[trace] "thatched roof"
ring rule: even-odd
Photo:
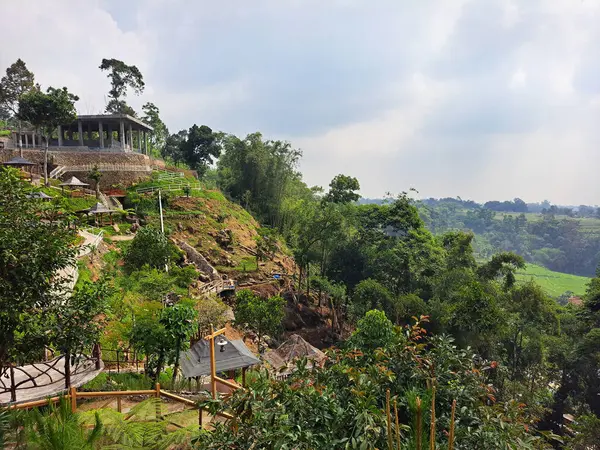
[[[242,340],[229,340],[222,336],[228,344],[223,346],[223,353],[215,342],[215,349],[216,371],[221,372],[252,366],[260,363],[260,361],[245,345]],[[187,378],[209,375],[211,371],[210,364],[210,341],[203,339],[196,343],[180,357],[180,364],[183,376]],[[221,339],[220,336],[217,340]]]
[[[60,184],[60,186],[80,187],[89,186],[89,184],[83,182],[73,175],[71,178],[70,178],[65,182]]]
[[[294,334],[276,349],[266,352],[263,357],[276,371],[286,367],[291,363],[293,366],[294,361],[300,358],[305,358],[317,364],[327,357],[323,352],[313,346],[304,340],[301,336]]]
[[[6,166],[18,166],[16,167],[25,166],[31,166],[36,165],[36,164],[21,157],[15,157],[10,160],[3,163],[2,164]]]

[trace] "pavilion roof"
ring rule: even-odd
[[[271,350],[265,353],[264,358],[274,369],[279,369],[285,367],[289,364],[300,358],[306,358],[315,362],[319,362],[327,357],[324,353],[307,342],[300,336],[295,334],[294,334],[286,341],[275,350]]]
[[[98,131],[98,123],[102,122],[106,131],[108,125],[110,125],[116,130],[122,120],[127,128],[131,126],[133,130],[143,130],[151,132],[153,128],[138,118],[125,114],[99,114],[97,115],[78,115],[76,120],[71,123],[61,124],[64,126],[69,126],[73,128],[77,128],[79,120],[80,121],[85,124],[83,129],[87,129],[87,124],[91,125],[94,131]]]
[[[41,191],[37,192],[34,192],[30,194],[27,195],[28,198],[43,199],[50,199],[54,198],[50,196]]]
[[[87,210],[87,213],[92,214],[112,213],[116,211],[108,208],[103,204],[99,202],[97,203]]]
[[[65,182],[60,184],[60,186],[68,186],[77,187],[89,186],[89,184],[83,182],[76,177],[74,175]]]
[[[223,336],[227,344],[223,346],[222,353],[215,342],[215,349],[216,371],[221,372],[252,366],[260,363],[260,361],[245,345],[242,340],[229,340]],[[210,362],[210,340],[202,339],[194,344],[190,349],[181,355],[180,360],[180,364],[184,377],[189,378],[208,375],[211,371]]]
[[[1,164],[8,166],[31,166],[36,165],[36,164],[32,162],[21,157],[15,157],[10,160],[3,163]]]

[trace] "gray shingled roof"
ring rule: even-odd
[[[77,177],[73,176],[70,178],[65,182],[60,184],[60,186],[70,186],[74,187],[83,186],[88,186],[90,185],[81,181],[77,178]]]
[[[108,208],[103,204],[98,202],[86,211],[90,214],[96,214],[111,213],[115,212],[115,211]]]
[[[275,350],[269,350],[264,354],[264,358],[274,369],[278,370],[288,366],[288,364],[293,364],[298,358],[306,358],[318,363],[327,357],[323,352],[313,346],[304,340],[301,336],[294,334],[286,341]]]
[[[223,347],[225,351],[221,352],[219,346],[215,344],[215,349],[216,369],[217,373],[251,366],[262,363],[245,345],[242,340],[229,340],[223,337],[229,343]],[[202,339],[193,345],[191,349],[182,354],[180,358],[180,364],[183,376],[187,378],[209,375],[211,371],[210,366],[210,349],[208,340]],[[221,339],[218,336],[217,340]]]
[[[21,157],[15,157],[10,160],[3,163],[2,162],[3,165],[14,166],[31,166],[36,165],[36,164]]]

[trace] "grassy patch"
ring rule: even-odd
[[[528,264],[524,271],[517,272],[517,279],[522,282],[532,280],[538,284],[551,296],[557,297],[568,291],[570,291],[577,295],[584,295],[586,286],[590,279],[586,277],[556,272],[550,270],[541,266]]]

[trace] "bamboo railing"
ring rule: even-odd
[[[199,420],[199,425],[201,428],[203,423],[202,414],[207,408],[201,407],[193,400],[185,398],[164,390],[160,389],[160,383],[156,383],[155,389],[143,390],[115,391],[99,391],[91,392],[77,391],[77,388],[71,387],[68,394],[63,397],[59,396],[55,396],[40,400],[10,405],[6,409],[14,409],[18,410],[46,406],[51,403],[56,403],[62,398],[68,399],[74,413],[77,409],[77,400],[89,398],[111,398],[113,397],[117,399],[117,410],[121,413],[121,398],[131,396],[148,396],[158,398],[164,398],[181,403],[185,405],[198,408]],[[224,411],[220,412],[216,412],[215,415],[230,420],[234,418],[233,414]],[[218,378],[216,381],[232,387],[234,384]],[[236,384],[235,387],[240,387]]]

